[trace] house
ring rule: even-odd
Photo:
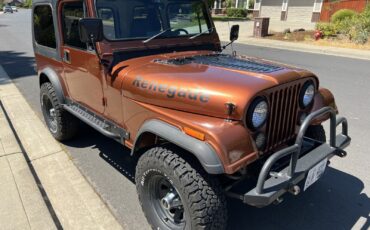
[[[214,1],[213,12],[215,14],[225,14],[226,7],[227,8],[229,7],[234,8],[241,8],[248,9],[249,3],[250,0],[232,0],[227,3],[229,1],[223,0],[216,0]],[[227,5],[230,4],[229,6]]]
[[[323,0],[256,0],[255,3],[253,13],[254,17],[270,17],[270,27],[272,30],[279,31],[289,28],[292,29],[297,29],[301,28],[308,29],[314,29],[316,22],[320,21],[320,16],[323,4]]]
[[[361,12],[365,7],[369,0],[294,0],[255,0],[255,3],[253,13],[254,17],[270,17],[270,29],[276,31],[281,31],[288,28],[293,29],[297,29],[301,28],[308,29],[314,29],[317,22],[320,21],[328,21],[333,13],[340,9],[351,9]]]

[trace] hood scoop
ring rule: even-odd
[[[252,72],[261,73],[269,73],[281,70],[283,69],[283,67],[275,65],[255,59],[239,57],[235,57],[230,55],[220,54],[211,54],[209,55],[204,55],[178,58],[162,60],[160,59],[155,60],[154,62],[162,64],[173,65],[180,65],[193,64],[191,63],[227,68]]]

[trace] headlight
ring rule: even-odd
[[[254,101],[251,105],[248,110],[247,117],[248,121],[248,125],[253,129],[257,129],[261,127],[265,122],[267,118],[268,110],[268,105],[266,101],[266,100],[261,97],[256,98]]]
[[[300,93],[300,104],[301,108],[305,108],[309,106],[313,101],[315,93],[315,86],[312,81],[307,81],[303,86]]]

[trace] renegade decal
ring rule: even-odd
[[[140,77],[137,77],[132,83],[135,87],[140,88],[145,90],[149,90],[155,92],[159,91],[157,92],[164,94],[169,98],[174,98],[176,97],[181,98],[185,98],[191,100],[198,100],[203,103],[207,103],[210,99],[210,95],[203,92],[195,90],[186,89],[174,86],[170,86],[166,84],[159,84],[156,82],[150,82]]]

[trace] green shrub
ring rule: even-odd
[[[226,8],[231,8],[233,4],[233,1],[231,0],[226,0]]]
[[[247,11],[246,9],[232,8],[228,8],[227,10],[226,8],[226,13],[228,17],[232,17],[243,18],[247,17]]]
[[[362,18],[362,22],[363,22],[365,27],[367,27],[370,32],[370,4],[368,4],[368,5],[365,9],[360,15],[359,13],[359,17]]]
[[[335,25],[331,23],[317,23],[316,25],[316,29],[321,31],[322,32],[324,36],[332,36],[336,35],[337,31]]]
[[[25,0],[23,3],[23,7],[26,8],[32,8],[32,0]]]
[[[364,44],[368,42],[370,34],[368,30],[359,30],[361,31],[356,31],[356,32],[352,39],[355,43],[360,44]]]
[[[364,11],[361,13],[364,17],[369,18],[370,18],[370,4],[368,4]]]
[[[331,17],[331,22],[336,23],[337,23],[347,18],[351,18],[354,17],[357,13],[355,11],[347,9],[341,9],[334,13]]]
[[[354,19],[352,18],[346,18],[334,24],[337,32],[341,34],[343,34],[345,35],[349,33],[353,25],[353,23]]]
[[[336,34],[339,34],[349,39],[353,42],[359,44],[364,44],[369,41],[370,31],[370,5],[368,5],[365,10],[361,13],[356,13],[350,10],[341,10],[337,12],[333,15],[331,19],[332,23],[318,23],[316,26],[317,29],[323,32],[324,36],[332,36]]]
[[[350,39],[356,43],[361,44],[363,44],[367,42],[369,38],[370,34],[370,17],[365,17],[364,14],[360,14],[352,19],[351,21],[352,25],[349,30],[348,35]]]

